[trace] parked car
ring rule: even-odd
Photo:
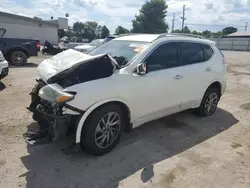
[[[4,28],[0,28],[0,52],[1,50],[6,60],[12,64],[17,66],[21,66],[27,63],[27,59],[31,56],[37,56],[37,52],[40,48],[40,41],[31,39],[10,38],[3,38],[6,31]]]
[[[104,41],[104,39],[96,39],[94,40],[90,43],[85,44],[83,45],[79,45],[74,48],[75,50],[86,53],[92,50],[103,43]]]
[[[5,59],[1,51],[0,52],[0,80],[7,76],[9,71],[8,64],[8,63]]]
[[[123,131],[128,131],[145,123],[174,113],[193,108],[199,116],[211,116],[215,111],[219,101],[226,88],[226,62],[223,55],[213,42],[209,40],[196,38],[189,36],[180,36],[165,34],[160,35],[152,34],[137,35],[119,37],[98,47],[87,54],[82,53],[72,50],[68,50],[42,62],[38,68],[39,78],[38,83],[32,91],[32,102],[29,108],[33,113],[33,117],[37,121],[46,120],[49,135],[58,135],[58,130],[64,130],[63,127],[74,127],[76,131],[75,143],[80,144],[88,152],[95,155],[102,155],[112,150],[118,143]]]

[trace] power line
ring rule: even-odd
[[[175,23],[175,13],[173,13],[172,26],[172,33],[174,31]]]
[[[185,16],[185,5],[183,5],[183,16],[181,17],[182,21],[182,32],[184,28],[184,23],[186,19]]]

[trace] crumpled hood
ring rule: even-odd
[[[97,55],[95,56],[91,56],[87,54],[84,54],[75,50],[71,49],[70,49],[56,55],[51,58],[45,60],[41,63],[39,64],[38,69],[38,74],[41,79],[46,82],[52,77],[56,75],[61,72],[71,68],[73,66],[79,63],[82,63],[87,62],[92,60],[97,59],[103,56],[105,56],[105,54]],[[114,66],[115,64],[114,60],[111,56],[110,58],[112,62],[113,60]]]

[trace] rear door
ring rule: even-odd
[[[205,92],[206,88],[213,78],[212,69],[212,64],[211,57],[213,53],[212,49],[207,45],[202,44],[193,42],[179,42],[180,66],[180,73],[183,77],[182,82],[182,100],[181,107],[183,110],[199,106]]]

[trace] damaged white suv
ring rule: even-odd
[[[48,135],[54,140],[61,134],[66,133],[69,129],[75,131],[75,143],[79,143],[86,151],[95,155],[101,155],[108,152],[117,145],[122,133],[150,121],[188,109],[195,109],[199,116],[209,116],[216,110],[218,102],[226,87],[226,63],[222,54],[212,41],[197,38],[190,36],[183,36],[168,34],[137,34],[119,37],[85,54],[72,50],[68,50],[42,62],[38,68],[39,78],[35,87],[31,92],[32,100],[29,110],[34,113],[33,118],[37,121],[47,124]]]

